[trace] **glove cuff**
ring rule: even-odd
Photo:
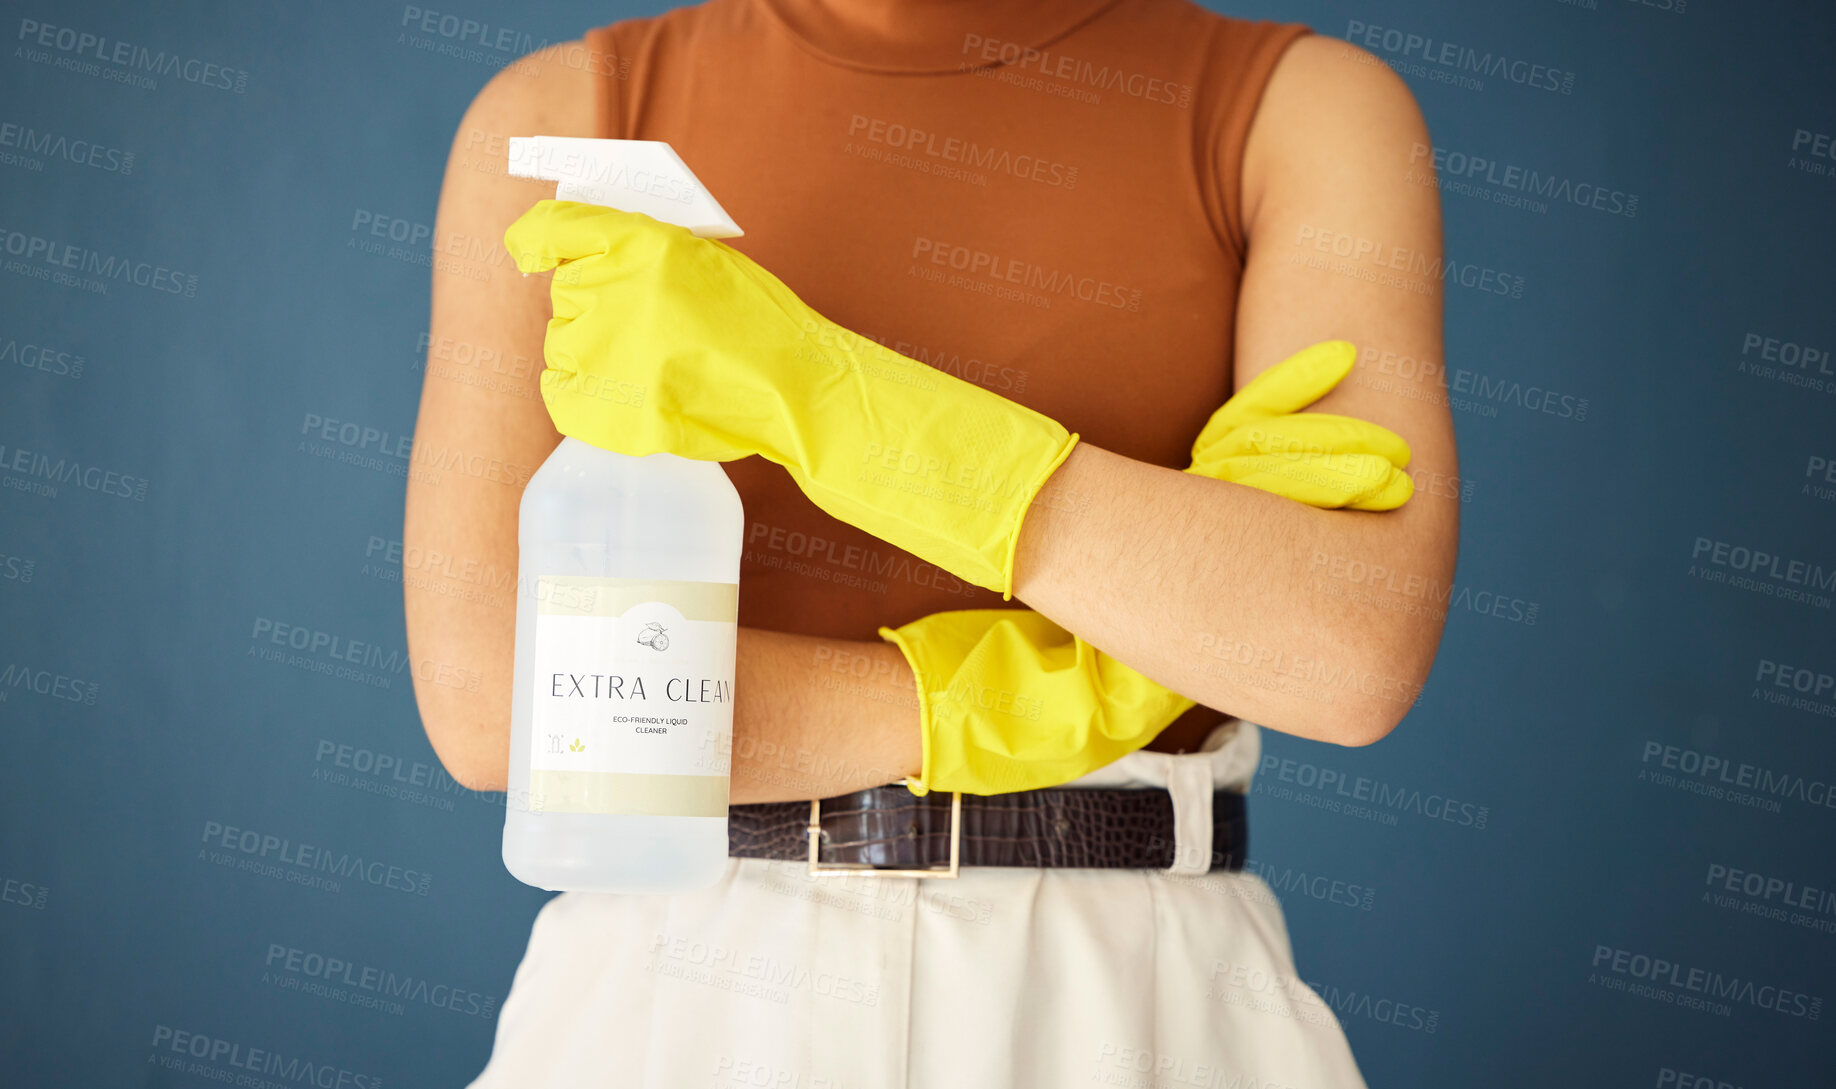
[[[1043,468],[1037,479],[1024,492],[1014,526],[1008,540],[1002,565],[1002,585],[1001,589],[1003,601],[1012,600],[1014,573],[1014,562],[1018,543],[1025,520],[1037,495],[1069,456],[1080,440],[1079,433],[1071,432],[1060,450]]]
[[[922,796],[928,794],[933,765],[933,711],[929,688],[917,645],[896,629],[882,626],[877,629],[880,637],[896,646],[902,653],[913,675],[920,716],[919,728],[922,754],[920,773],[915,782],[909,775],[904,783],[913,795]]]

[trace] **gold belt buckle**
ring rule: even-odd
[[[823,864],[819,862],[820,844],[820,799],[812,799],[807,833],[809,846],[808,871],[811,876],[824,877],[863,875],[883,877],[954,878],[959,876],[961,813],[962,792],[952,792],[950,831],[949,863],[947,868],[911,869],[882,868],[865,863],[839,863]]]

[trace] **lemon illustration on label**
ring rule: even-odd
[[[666,630],[660,623],[652,622],[647,624],[637,637],[637,642],[658,651],[666,650],[669,645],[669,641]]]

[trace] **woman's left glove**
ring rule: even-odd
[[[1160,685],[1030,609],[986,609],[940,612],[878,633],[900,648],[914,676],[920,711],[922,770],[905,784],[916,795],[936,790],[991,794],[1046,788],[1072,781],[1149,743],[1195,702]],[[1319,508],[1388,511],[1404,505],[1413,494],[1408,443],[1389,429],[1354,417],[1301,411],[1334,389],[1353,369],[1357,350],[1346,341],[1327,341],[1305,348],[1258,375],[1216,411],[1193,445],[1191,473],[1249,486]]]
[[[505,246],[524,274],[556,269],[540,390],[558,431],[598,447],[637,457],[663,451],[694,459],[727,461],[757,454],[784,467],[807,496],[823,510],[968,581],[1011,597],[1014,546],[1029,502],[1074,447],[1078,436],[1038,412],[885,348],[822,317],[769,272],[729,246],[638,214],[570,201],[542,200],[507,229]]]

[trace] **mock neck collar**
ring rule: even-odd
[[[1118,0],[757,0],[806,51],[829,63],[856,70],[902,74],[936,74],[995,67],[1020,60],[1027,50],[1041,50],[1122,1]]]

